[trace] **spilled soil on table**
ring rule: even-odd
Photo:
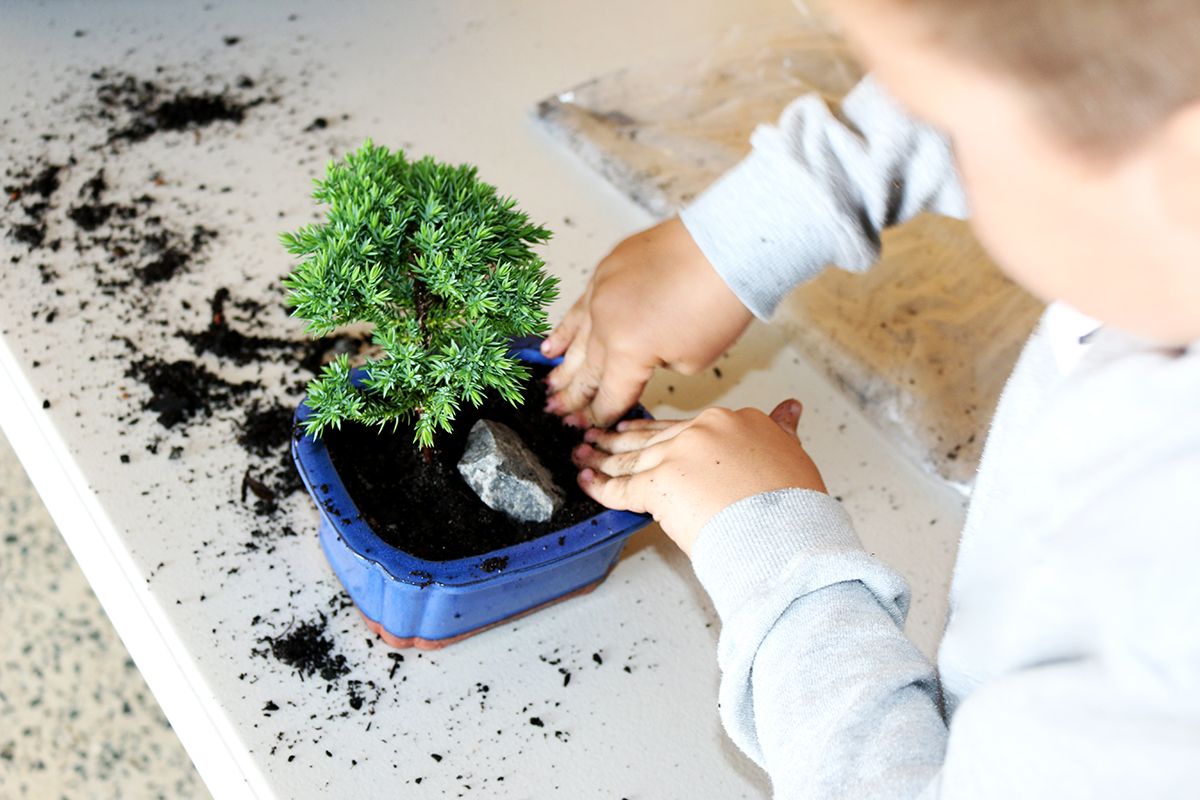
[[[98,84],[96,99],[99,105],[95,118],[109,123],[107,143],[126,142],[137,143],[160,133],[199,129],[220,122],[239,124],[245,120],[248,111],[266,101],[263,96],[250,96],[244,93],[255,88],[255,82],[245,75],[238,79],[234,91],[224,88],[218,91],[183,88],[170,89],[153,80],[140,79],[130,74],[101,69],[91,75]]]
[[[189,80],[158,72],[149,78],[103,67],[86,76],[88,90],[74,111],[98,140],[76,142],[70,153],[7,166],[3,187],[7,197],[1,222],[19,247],[12,263],[33,263],[43,284],[58,285],[64,262],[90,272],[88,297],[74,297],[56,288],[54,299],[34,309],[33,317],[52,324],[61,312],[114,315],[128,330],[147,329],[147,320],[162,313],[162,297],[178,280],[203,271],[222,232],[208,220],[182,225],[179,219],[196,219],[195,209],[171,200],[171,181],[153,172],[131,187],[123,156],[153,138],[174,135],[180,146],[192,146],[200,135],[228,135],[278,98],[278,83],[247,77]],[[544,386],[530,383],[527,403],[519,410],[493,398],[482,411],[467,407],[461,412],[455,433],[439,435],[432,464],[425,464],[406,427],[383,432],[352,425],[328,435],[328,445],[360,509],[387,542],[429,559],[444,560],[481,554],[568,526],[602,510],[577,488],[568,453],[580,436],[543,411]],[[234,488],[236,501],[263,519],[269,530],[283,500],[303,489],[289,454],[295,398],[327,362],[340,355],[359,356],[369,343],[350,334],[311,341],[297,329],[294,337],[267,336],[265,322],[280,314],[280,294],[270,301],[239,295],[234,286],[215,286],[202,307],[185,298],[162,333],[185,344],[192,356],[180,358],[177,347],[154,347],[123,337],[124,375],[136,383],[128,400],[153,418],[163,433],[151,435],[145,449],[156,456],[168,431],[174,442],[160,454],[172,460],[185,456],[188,428],[232,417],[248,464]],[[568,496],[566,505],[549,524],[518,523],[482,504],[455,469],[470,428],[480,414],[513,426],[546,464]],[[283,402],[259,380],[245,380],[245,367],[278,363],[290,371]],[[303,129],[307,136],[328,129],[330,117],[318,116]],[[132,426],[142,421],[137,413],[118,420]],[[486,566],[495,572],[507,566],[494,558]],[[280,278],[290,265],[280,252]],[[65,249],[71,258],[53,258]],[[248,550],[264,542],[247,541]]]
[[[179,223],[195,216],[195,208],[170,198],[177,186],[157,171],[145,175],[140,184],[122,175],[129,151],[158,136],[191,134],[180,143],[194,147],[201,131],[216,135],[229,134],[265,105],[277,103],[279,81],[238,76],[226,80],[157,72],[151,79],[104,67],[85,77],[86,92],[62,104],[65,116],[75,115],[95,141],[73,136],[64,155],[61,136],[51,130],[40,137],[56,154],[9,162],[1,186],[5,195],[0,227],[17,246],[8,260],[14,265],[32,263],[43,284],[59,287],[64,263],[77,271],[88,271],[90,291],[80,296],[55,287],[51,298],[32,309],[32,319],[53,324],[61,313],[109,315],[130,331],[150,326],[188,344],[195,358],[167,355],[173,348],[153,347],[123,336],[125,375],[141,387],[130,393],[130,401],[152,416],[164,433],[151,435],[144,449],[156,456],[166,432],[186,434],[189,427],[231,415],[242,422],[237,436],[249,463],[235,496],[259,516],[272,518],[283,498],[303,489],[289,455],[292,403],[280,403],[257,381],[229,377],[221,365],[243,366],[269,362],[293,365],[297,376],[287,390],[294,395],[335,353],[357,353],[363,344],[359,338],[343,336],[313,343],[299,333],[292,339],[251,333],[280,309],[253,298],[235,296],[229,287],[218,287],[207,303],[207,324],[196,329],[194,304],[183,299],[169,321],[160,321],[163,294],[180,278],[204,269],[221,234],[214,223]],[[184,441],[161,450],[172,461],[182,458],[188,444]],[[200,185],[197,189],[225,194],[233,188]],[[140,417],[132,413],[117,421],[136,426]],[[285,273],[286,260],[281,253],[280,274]]]
[[[169,199],[171,182],[154,172],[133,188],[121,169],[123,155],[155,137],[193,133],[229,134],[278,98],[278,82],[243,75],[221,81],[207,76],[195,81],[158,73],[149,78],[105,67],[86,76],[88,91],[74,112],[98,138],[94,143],[78,142],[71,154],[7,167],[4,183],[7,234],[25,249],[10,260],[33,262],[43,284],[57,285],[63,260],[51,257],[66,248],[77,269],[91,270],[92,296],[73,298],[56,289],[56,299],[34,310],[34,317],[50,323],[74,300],[74,313],[112,313],[133,329],[160,308],[160,294],[180,278],[203,270],[222,232],[211,222],[182,225],[177,220],[195,218],[194,210]],[[350,424],[327,435],[327,445],[360,511],[388,543],[433,561],[468,557],[529,540],[576,523],[603,510],[578,489],[569,455],[580,436],[543,411],[544,388],[537,380],[526,387],[527,403],[516,409],[493,397],[483,409],[463,408],[455,432],[438,436],[432,463],[426,464],[406,427],[381,432]],[[234,488],[236,501],[264,520],[256,534],[278,529],[283,537],[295,532],[274,522],[283,500],[303,489],[290,457],[294,400],[281,401],[257,381],[244,379],[225,369],[272,363],[288,366],[295,377],[285,389],[294,399],[327,362],[340,355],[359,356],[369,343],[361,337],[345,335],[317,339],[264,335],[264,320],[281,312],[278,304],[236,294],[233,286],[217,286],[201,307],[186,299],[164,333],[185,343],[193,356],[184,358],[124,337],[125,375],[138,385],[129,399],[154,419],[163,433],[151,435],[144,449],[174,460],[185,456],[187,440],[159,449],[167,432],[186,437],[189,428],[232,416],[248,464]],[[471,425],[482,416],[512,426],[551,471],[568,500],[549,523],[519,523],[483,505],[455,469]],[[331,117],[317,116],[303,130],[307,135],[328,129]],[[243,543],[248,551],[268,545],[265,533]],[[504,559],[488,559],[484,565],[491,572],[507,568]],[[120,420],[134,426],[140,417],[132,413]],[[286,271],[286,258],[281,254],[280,278]]]
[[[420,784],[492,767],[486,754],[503,739],[568,741],[571,714],[561,702],[596,670],[634,671],[657,666],[647,660],[648,640],[570,647],[547,643],[528,653],[529,669],[542,671],[542,688],[512,704],[511,692],[529,692],[526,680],[509,685],[485,669],[474,684],[450,688],[436,699],[410,693],[409,676],[442,670],[427,654],[391,652],[363,628],[346,593],[332,585],[267,595],[228,576],[288,567],[273,552],[302,536],[315,548],[313,529],[294,530],[285,511],[306,499],[289,454],[294,406],[308,380],[336,355],[359,356],[369,342],[349,335],[311,341],[295,326],[282,326],[281,294],[205,277],[204,272],[239,234],[212,201],[241,187],[212,185],[182,187],[177,174],[156,172],[140,150],[159,139],[182,150],[263,133],[282,139],[278,117],[262,128],[244,129],[270,113],[285,85],[282,79],[163,69],[136,76],[111,67],[79,75],[77,94],[52,100],[81,124],[39,130],[16,123],[36,141],[27,153],[11,152],[0,179],[0,235],[8,269],[30,290],[28,321],[39,345],[31,368],[52,369],[62,348],[83,347],[89,362],[116,360],[64,378],[63,396],[44,399],[43,407],[66,418],[73,402],[83,425],[114,425],[131,451],[110,453],[114,471],[151,459],[162,477],[131,490],[205,514],[189,496],[203,485],[226,487],[225,503],[241,509],[234,526],[184,542],[181,558],[148,571],[148,581],[171,580],[171,570],[204,570],[206,594],[176,597],[176,604],[211,601],[220,591],[237,592],[245,615],[211,631],[215,647],[248,648],[262,670],[243,664],[238,678],[257,698],[270,738],[268,753],[304,769],[333,757],[350,769],[364,758],[335,736],[353,724],[371,732],[379,699],[393,691],[391,711],[415,701],[443,703],[448,730],[474,731],[473,716],[493,711],[492,697],[505,698],[513,708],[485,734],[466,733],[457,749],[440,745],[421,763],[371,763],[390,782]],[[573,471],[565,462],[578,435],[551,420],[549,439],[532,433],[507,406],[488,413],[525,433],[534,449],[553,468],[561,486],[578,500]],[[287,126],[310,143],[346,117],[302,105]],[[471,494],[462,524],[480,508],[495,523],[484,527],[506,544],[542,534],[538,525],[503,531],[507,519],[488,510]],[[205,459],[200,432],[216,428],[240,445],[224,467]],[[438,473],[457,493],[465,490],[450,461],[462,442],[440,440]],[[481,553],[496,544],[447,541],[447,519],[430,513],[440,544]],[[115,392],[128,409],[100,419],[84,403]],[[404,506],[395,502],[378,511],[377,522],[400,535]],[[392,434],[389,448],[411,462],[416,452],[404,431]],[[370,735],[397,744],[408,732],[391,724],[377,726]],[[552,528],[592,514],[597,508],[568,505]],[[523,413],[541,417],[541,385],[534,383]],[[85,332],[83,341],[61,334],[67,316]],[[291,266],[282,250],[277,264],[266,266],[281,279]],[[479,566],[491,572],[507,568],[505,558],[487,558]],[[377,433],[370,431],[371,452],[387,453]],[[302,691],[281,677],[291,672],[305,681]],[[474,412],[464,411],[459,430],[468,431]],[[423,509],[428,497],[419,495],[410,508]],[[383,654],[362,658],[362,644]],[[169,598],[174,588],[163,584],[154,590]],[[340,443],[353,450],[353,431]],[[229,36],[224,45],[239,46],[240,37]],[[267,336],[273,325],[289,335]]]

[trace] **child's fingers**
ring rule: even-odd
[[[560,387],[569,384],[574,371],[564,362],[550,371],[544,380],[547,387],[547,399],[544,411],[561,414],[559,407],[560,401],[555,397]]]
[[[618,362],[610,358],[606,363],[601,373],[599,387],[589,406],[583,410],[584,422],[593,427],[607,427],[622,416],[635,405],[645,386],[653,374],[653,368],[640,366],[626,361]]]
[[[770,418],[774,421],[786,432],[797,437],[797,427],[803,411],[803,406],[798,400],[788,399],[779,403],[770,413]]]
[[[620,431],[613,431],[596,428],[589,429],[584,436],[584,441],[600,449],[614,454],[628,452],[646,447],[653,441],[662,441],[659,435],[671,430],[685,421],[660,420],[654,427],[647,426],[632,430]]]
[[[590,331],[590,326],[585,318],[581,324],[581,330],[576,334],[563,354],[561,363],[550,372],[545,380],[549,392],[553,394],[569,384],[580,367],[586,362],[587,354],[588,335]]]
[[[599,365],[594,360],[585,359],[576,372],[570,376],[570,381],[548,399],[546,408],[553,413],[565,415],[564,422],[579,427],[584,426],[577,413],[592,399],[599,390],[601,377]]]
[[[645,482],[644,473],[640,475],[616,477],[608,477],[589,468],[579,472],[578,482],[582,490],[600,504],[610,509],[625,510],[642,513],[647,511],[644,493]]]
[[[589,468],[608,477],[614,477],[632,475],[658,466],[665,456],[665,445],[660,445],[614,454],[599,450],[586,443],[575,448],[572,452],[572,459],[576,466],[582,468]]]
[[[542,355],[548,358],[555,358],[563,354],[575,338],[581,326],[586,313],[585,304],[586,294],[577,299],[559,324],[543,341],[540,348]]]
[[[582,398],[563,392],[572,388],[579,377],[581,372],[589,367],[590,360],[588,351],[590,327],[585,321],[583,329],[567,349],[560,365],[550,372],[545,381],[549,392],[545,411],[562,415],[575,412],[590,399],[590,394]]]
[[[680,421],[678,420],[654,419],[633,419],[629,420],[621,420],[615,427],[618,432],[649,430],[657,431],[670,427]]]
[[[675,423],[670,426],[657,432],[645,445],[650,446],[671,440],[680,433],[691,426],[696,422],[696,418],[673,422]]]
[[[599,449],[612,453],[621,453],[628,452],[642,448],[658,433],[660,429],[646,429],[620,433],[597,428],[591,428],[584,434],[584,441]]]

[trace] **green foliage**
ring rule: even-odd
[[[308,432],[316,437],[347,420],[378,426],[411,421],[418,444],[431,447],[436,429],[448,430],[463,401],[479,406],[490,389],[515,405],[521,401],[521,385],[530,377],[526,367],[508,356],[508,338],[547,332],[546,306],[557,296],[557,280],[543,272],[544,264],[531,248],[551,237],[548,229],[532,224],[511,199],[499,196],[495,188],[478,179],[475,167],[445,165],[427,157],[415,162],[368,141],[357,151],[329,164],[324,180],[317,180],[313,197],[328,206],[327,221],[281,235],[287,250],[303,260],[285,282],[294,315],[308,321],[307,333],[320,338],[350,323],[371,322],[379,357],[366,361],[367,379],[357,388],[350,381],[351,366],[345,356],[329,364],[308,386]]]

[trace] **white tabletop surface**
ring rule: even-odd
[[[239,413],[227,409],[166,431],[143,406],[148,390],[125,372],[139,356],[196,360],[227,379],[256,381],[255,396],[295,403],[298,374],[285,363],[242,365],[194,354],[176,331],[203,329],[216,288],[266,303],[259,332],[300,339],[299,327],[280,308],[279,278],[290,268],[275,236],[313,217],[309,183],[326,161],[365,139],[479,165],[482,175],[557,232],[544,255],[564,284],[555,317],[580,290],[592,266],[615,242],[651,220],[537,130],[527,111],[547,94],[627,65],[693,53],[732,24],[786,18],[796,12],[787,0],[702,0],[331,2],[284,3],[0,2],[0,140],[7,168],[75,156],[47,213],[48,239],[72,237],[64,210],[100,165],[116,198],[151,192],[169,225],[217,230],[202,259],[170,282],[97,295],[94,252],[31,250],[7,234],[22,212],[12,200],[3,209],[0,243],[0,421],[106,610],[215,797],[759,798],[769,796],[766,778],[723,737],[716,711],[715,615],[686,562],[654,525],[634,537],[608,581],[593,593],[430,655],[408,650],[399,664],[354,615],[316,544],[316,512],[303,492],[287,497],[276,515],[263,517],[238,496],[245,470],[261,466],[236,443]],[[963,500],[904,461],[774,330],[757,324],[714,372],[691,378],[662,374],[650,385],[645,404],[662,417],[716,404],[764,407],[793,394],[807,406],[802,432],[833,493],[843,498],[869,548],[905,574],[914,589],[909,632],[928,654],[937,646]],[[95,90],[89,74],[100,67],[190,88],[232,83],[243,73],[256,81],[251,94],[278,98],[247,111],[247,119],[110,149],[86,109]],[[269,654],[263,640],[319,615],[350,672],[331,681],[301,675]],[[330,123],[322,130],[303,131],[319,115]]]

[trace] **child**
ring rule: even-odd
[[[576,455],[583,489],[607,506],[648,511],[691,558],[724,623],[719,646],[721,718],[734,741],[770,774],[777,798],[1182,797],[1200,794],[1200,501],[1200,62],[1200,5],[1187,0],[842,0],[832,10],[874,73],[834,112],[814,97],[796,100],[776,127],[756,131],[753,153],[681,215],[623,243],[599,265],[587,291],[544,345],[546,354],[566,357],[550,377],[550,409],[589,429]],[[898,575],[864,553],[840,504],[831,499],[795,433],[800,404],[787,400],[770,413],[713,409],[683,422],[633,422],[605,430],[636,398],[656,366],[695,372],[730,345],[754,315],[767,318],[784,292],[828,264],[863,270],[877,256],[880,230],[924,210],[963,215],[969,202],[976,231],[1005,271],[1052,305],[1015,369],[996,413],[959,551],[937,671],[901,633],[909,595]],[[882,89],[949,137],[909,119]]]

